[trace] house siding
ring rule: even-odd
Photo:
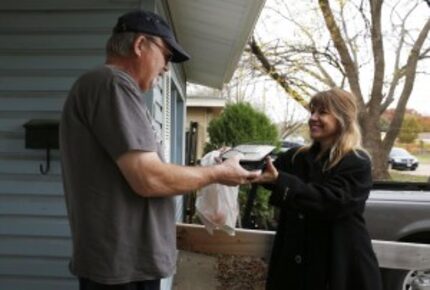
[[[126,11],[140,7],[154,10],[158,9],[154,1],[123,1],[95,0],[91,1],[77,0],[72,1],[58,0],[32,1],[28,0],[14,1],[0,0],[0,104],[0,290],[59,290],[77,289],[77,280],[69,273],[68,264],[71,253],[70,234],[63,194],[59,150],[51,150],[50,172],[46,175],[40,175],[39,165],[45,163],[46,155],[45,150],[26,149],[23,124],[32,119],[60,119],[61,110],[69,88],[79,75],[91,68],[98,66],[104,62],[104,45],[118,16]],[[145,96],[151,104],[152,112],[158,123],[158,127],[162,131],[166,111],[163,107],[163,88],[157,88]],[[182,160],[183,152],[183,145],[171,157],[174,162]],[[183,80],[183,76],[176,76],[175,71],[181,71],[175,67],[172,78]],[[167,279],[163,284],[163,289],[170,289],[170,283]],[[184,92],[185,84],[180,81],[180,91]],[[181,206],[177,206],[178,218],[180,217]],[[181,199],[177,198],[178,205],[181,205]]]

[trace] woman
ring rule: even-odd
[[[296,290],[382,290],[378,265],[365,224],[363,213],[372,183],[371,174],[371,162],[368,155],[361,147],[361,137],[357,120],[357,107],[351,94],[338,88],[316,94],[310,101],[311,116],[309,120],[310,135],[313,141],[312,146],[289,150],[279,156],[273,165],[269,160],[264,172],[255,182],[265,183],[272,191],[270,202],[281,209],[279,222],[269,267],[266,289],[271,290],[291,289]]]

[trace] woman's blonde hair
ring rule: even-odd
[[[358,122],[358,110],[355,95],[338,88],[334,88],[329,90],[320,92],[313,96],[309,104],[310,110],[323,110],[328,112],[334,116],[338,122],[340,129],[340,131],[335,142],[331,148],[329,154],[329,158],[324,166],[324,170],[327,170],[333,167],[348,153],[352,151],[357,153],[357,150],[365,151],[362,146],[361,134]],[[301,148],[296,154],[302,151],[308,150],[316,142],[315,140],[311,146]]]

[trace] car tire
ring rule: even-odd
[[[382,279],[383,285],[384,290],[406,290],[404,289],[403,288],[403,283],[405,278],[408,273],[409,272],[404,270],[388,269],[382,269],[381,272]]]
[[[381,273],[383,285],[383,290],[411,290],[416,289],[412,282],[414,274],[416,278],[416,271],[412,271],[392,269],[381,269]]]

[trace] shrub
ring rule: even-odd
[[[208,127],[208,133],[211,141],[205,145],[205,153],[224,146],[232,147],[242,144],[269,144],[279,146],[279,136],[277,128],[265,114],[255,109],[248,103],[228,104],[221,115],[217,118],[211,121]],[[252,224],[254,228],[273,229],[273,210],[268,204],[269,192],[263,188],[259,186],[251,213]],[[243,215],[248,196],[249,186],[245,186],[240,189],[239,198],[241,213]]]
[[[279,145],[277,128],[264,113],[260,112],[255,109],[248,103],[237,103],[235,104],[228,104],[221,115],[211,121],[208,127],[208,133],[211,141],[205,145],[205,153],[224,146],[230,146],[232,147],[241,144],[268,144]]]

